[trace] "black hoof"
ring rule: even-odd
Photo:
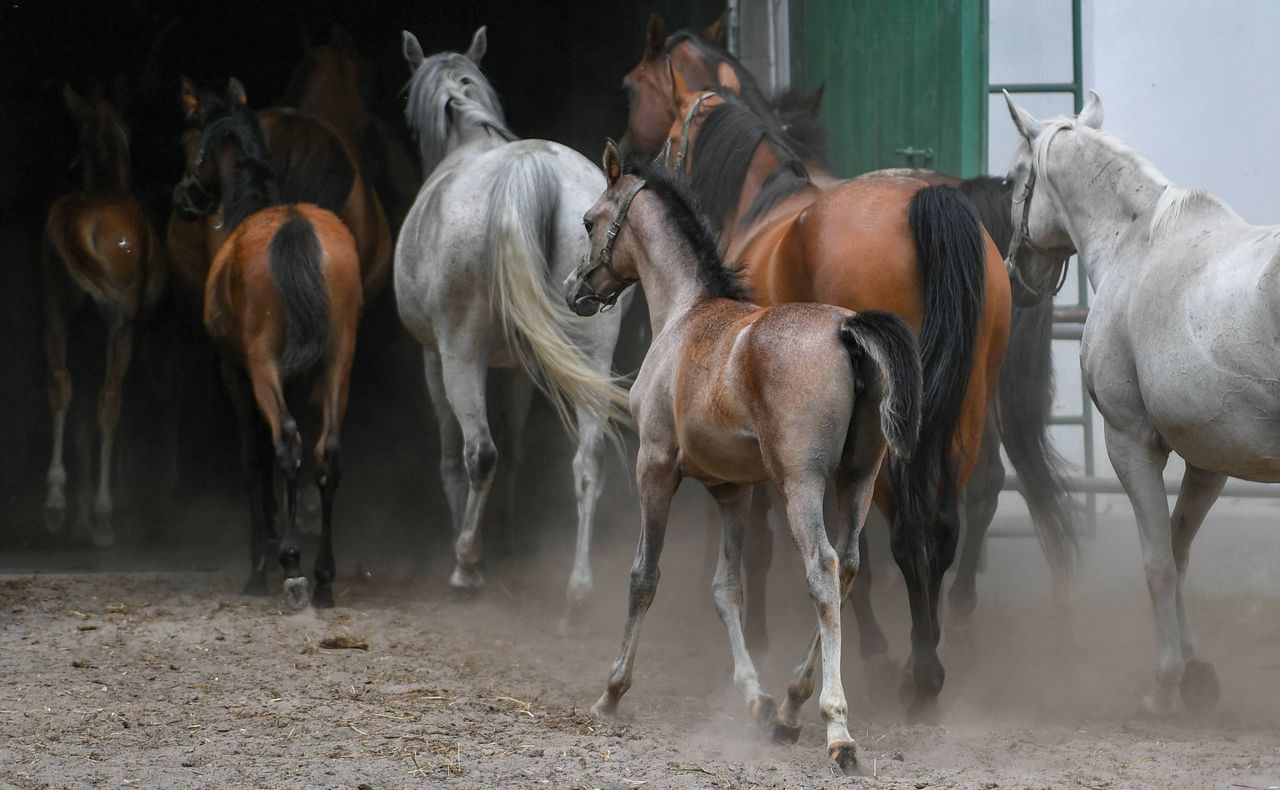
[[[268,595],[268,589],[265,574],[257,573],[253,573],[249,578],[244,587],[243,594],[246,595],[259,597]]]
[[[793,745],[797,742],[801,732],[801,724],[790,725],[780,721],[774,722],[773,735],[773,740],[777,743],[787,746]]]
[[[312,595],[312,603],[313,607],[326,609],[335,607],[334,597],[331,585],[317,586]]]
[[[1183,676],[1180,685],[1180,689],[1184,705],[1191,714],[1200,716],[1210,713],[1216,706],[1220,697],[1220,684],[1216,671],[1211,663],[1197,659],[1191,659],[1186,662]]]
[[[863,773],[857,759],[855,745],[849,743],[829,746],[829,754],[832,762],[844,776],[855,776]]]

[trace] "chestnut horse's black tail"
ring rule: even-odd
[[[323,355],[327,345],[329,329],[329,300],[323,265],[323,250],[314,228],[306,217],[292,208],[286,220],[276,232],[269,246],[269,258],[271,275],[283,301],[285,316],[285,346],[277,364],[282,377],[287,377],[310,369]]]

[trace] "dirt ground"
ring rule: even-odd
[[[7,573],[0,587],[0,785],[25,788],[86,786],[315,787],[799,788],[846,785],[916,788],[1077,787],[1274,787],[1280,784],[1280,599],[1239,573],[1208,571],[1192,602],[1206,657],[1216,662],[1224,690],[1219,709],[1207,719],[1141,720],[1131,714],[1154,664],[1149,609],[1135,563],[1114,574],[1104,548],[1136,542],[1120,527],[1093,543],[1069,646],[1056,636],[1042,584],[1043,569],[1032,540],[994,542],[982,580],[980,609],[971,628],[948,632],[942,653],[949,670],[940,726],[909,725],[893,691],[866,687],[851,617],[846,617],[845,674],[854,732],[868,777],[843,778],[828,770],[817,707],[810,701],[800,742],[794,749],[781,748],[755,732],[732,684],[725,634],[710,604],[699,531],[674,532],[664,561],[664,577],[641,644],[634,687],[623,701],[620,722],[604,723],[586,713],[601,689],[620,634],[629,546],[600,549],[588,634],[564,639],[556,630],[567,560],[553,551],[540,564],[509,561],[490,568],[490,586],[476,599],[459,600],[446,589],[447,562],[441,557],[424,570],[352,568],[340,577],[336,610],[284,614],[280,597],[243,598],[241,567],[175,572]],[[759,663],[767,687],[778,696],[812,621],[793,552],[777,551],[770,596],[773,648]],[[877,602],[899,659],[905,643],[900,582],[887,570],[877,579]],[[1257,553],[1257,545],[1223,538],[1221,553]],[[354,637],[368,649],[327,649],[330,637]]]

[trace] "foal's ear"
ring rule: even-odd
[[[1081,111],[1077,117],[1077,123],[1096,130],[1101,128],[1103,117],[1103,110],[1101,98],[1095,91],[1089,90],[1087,98]]]
[[[93,106],[68,83],[64,83],[63,90],[64,101],[67,108],[72,114],[78,118],[87,118],[92,116],[94,112]]]
[[[740,82],[736,71],[730,63],[726,61],[722,61],[717,67],[717,84],[731,91],[736,94],[741,94],[741,89]]]
[[[656,13],[651,13],[646,29],[646,58],[656,57],[661,54],[667,38],[664,19]]]
[[[198,92],[195,86],[189,78],[184,76],[180,78],[180,91],[179,95],[180,105],[182,109],[186,120],[192,119],[199,112],[199,99]]]
[[[727,38],[729,26],[729,21],[730,11],[727,7],[720,17],[709,25],[707,27],[704,32],[707,38],[713,43],[722,49],[727,49]]]
[[[606,176],[608,186],[611,187],[617,183],[621,176],[622,166],[620,153],[616,143],[612,139],[608,139],[605,148],[602,159],[602,168]]]
[[[228,95],[234,105],[241,107],[247,106],[247,97],[242,83],[236,77],[230,77],[228,85]]]
[[[1007,103],[1013,123],[1023,138],[1030,142],[1035,140],[1042,128],[1042,124],[1014,102],[1006,89],[1003,93]]]
[[[402,30],[402,51],[405,59],[412,70],[416,70],[425,60],[425,56],[419,41],[414,34],[406,30]]]
[[[475,32],[466,56],[478,66],[487,50],[487,27],[482,25]]]

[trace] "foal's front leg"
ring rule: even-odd
[[[637,461],[637,477],[641,511],[641,533],[630,577],[628,612],[619,654],[612,667],[606,690],[592,708],[593,714],[609,717],[616,713],[618,702],[630,687],[641,625],[644,617],[653,600],[660,574],[658,564],[663,545],[670,503],[680,481],[674,449],[646,447],[642,444]]]
[[[721,547],[713,588],[716,609],[727,630],[734,663],[734,683],[743,694],[757,724],[763,728],[771,724],[776,707],[773,698],[761,690],[757,672],[747,647],[743,627],[743,597],[742,568],[745,527],[752,505],[752,488],[747,486],[721,485],[709,489],[719,505],[722,520]]]

